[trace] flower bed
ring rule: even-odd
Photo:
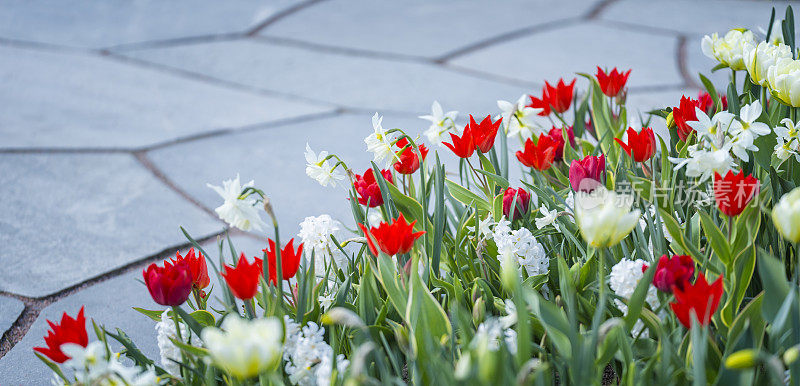
[[[209,252],[187,235],[194,249],[143,270],[144,285],[161,310],[136,309],[155,322],[160,358],[147,358],[122,331],[93,324],[95,338],[89,339],[83,309],[54,323],[35,354],[54,371],[56,382],[84,384],[439,384],[620,383],[689,384],[800,384],[800,303],[798,299],[800,220],[800,62],[796,58],[794,20],[790,6],[783,19],[773,13],[763,37],[745,29],[703,37],[702,52],[720,62],[714,70],[731,71],[731,83],[717,86],[700,74],[706,92],[636,118],[626,108],[626,84],[631,71],[605,70],[579,75],[587,80],[587,90],[576,89],[576,80],[546,83],[540,94],[522,97],[516,102],[498,101],[499,116],[468,117],[462,130],[455,113],[433,104],[424,140],[401,129],[387,129],[377,112],[365,142],[374,162],[354,169],[338,156],[306,146],[307,175],[341,193],[354,218],[342,224],[325,215],[305,218],[297,238],[283,244],[267,193],[237,178],[212,187],[224,200],[215,212],[232,227],[269,234],[261,257],[240,255],[227,238]],[[659,136],[649,127],[664,119],[669,135]],[[511,154],[508,141],[519,141],[521,149]],[[521,179],[511,182],[512,168],[521,170]],[[446,169],[440,157],[459,161]]]

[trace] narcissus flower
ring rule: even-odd
[[[471,125],[467,125],[460,137],[453,133],[449,133],[451,137],[451,143],[443,142],[443,144],[451,150],[457,156],[461,158],[470,158],[474,153],[476,146],[471,129]]]
[[[629,127],[627,131],[627,138],[628,144],[624,143],[621,139],[615,138],[616,142],[620,145],[627,154],[637,162],[643,162],[650,159],[655,153],[656,145],[656,141],[654,133],[652,129],[648,127],[637,133],[634,129]]]
[[[528,212],[531,195],[523,188],[514,189],[510,187],[505,190],[503,197],[503,214],[508,218],[520,218]],[[512,205],[516,199],[516,203],[513,217],[510,217]]]
[[[540,134],[538,140],[535,144],[531,138],[527,139],[524,147],[524,151],[516,151],[516,158],[524,165],[542,171],[549,169],[555,159],[558,145],[550,136]]]
[[[151,296],[156,303],[166,306],[179,306],[185,302],[191,292],[193,284],[192,274],[189,266],[188,261],[184,260],[173,264],[169,261],[164,261],[164,266],[160,267],[154,263],[150,264],[143,272],[143,276],[145,284]]]
[[[700,274],[694,284],[686,284],[682,290],[676,286],[673,289],[676,302],[669,303],[671,308],[682,325],[688,329],[692,327],[691,318],[691,314],[694,314],[702,326],[706,326],[717,309],[723,292],[723,277],[721,276],[713,283],[709,285],[706,280],[705,276]]]
[[[400,216],[390,224],[386,222],[381,222],[379,226],[368,229],[362,224],[358,224],[367,240],[368,246],[372,254],[377,256],[379,250],[390,256],[407,253],[411,250],[415,241],[425,233],[424,231],[414,232],[413,228],[416,222],[415,220],[409,224],[401,213]]]
[[[176,258],[172,260],[173,265],[184,264],[188,265],[192,280],[192,283],[195,288],[200,289],[206,288],[210,283],[205,256],[201,253],[196,254],[192,247],[184,256],[180,256],[180,252],[176,252]]]
[[[785,104],[795,107],[800,107],[800,60],[794,60],[790,58],[782,58],[777,60],[775,64],[768,69],[767,76],[769,87],[773,94]]]
[[[628,235],[638,223],[641,212],[637,210],[630,211],[634,199],[631,195],[619,194],[607,190],[599,185],[592,193],[577,191],[575,199],[575,218],[584,240],[595,248],[601,248],[615,245]]]
[[[272,317],[263,319],[245,320],[235,315],[228,315],[222,323],[222,329],[211,327],[202,330],[202,339],[215,365],[239,379],[248,379],[264,372],[275,370],[280,363],[283,334],[283,328],[278,318]]]
[[[699,107],[699,101],[683,96],[680,101],[678,106],[673,108],[672,112],[673,120],[676,126],[678,137],[684,142],[694,130],[687,122],[696,121],[697,119],[695,108]]]
[[[653,280],[653,285],[658,289],[665,292],[672,292],[674,286],[682,291],[686,285],[690,284],[694,271],[694,263],[691,257],[686,255],[675,255],[671,257],[664,255],[659,260]]]
[[[432,111],[430,115],[419,116],[419,118],[430,122],[430,126],[424,133],[428,139],[432,144],[441,145],[441,135],[448,131],[455,128],[455,120],[458,114],[458,111],[450,111],[445,114],[438,100],[432,103]]]
[[[714,180],[714,192],[717,205],[720,211],[728,216],[732,217],[740,214],[758,191],[759,184],[758,180],[750,175],[745,176],[743,170],[736,174],[729,170],[724,177],[715,171]]]
[[[395,162],[393,166],[398,173],[405,174],[412,174],[418,170],[420,166],[420,160],[415,150],[410,145],[409,147],[396,153],[400,161]],[[408,139],[404,137],[396,142],[396,146],[402,149],[409,144]],[[426,158],[428,151],[424,144],[418,144],[419,152],[421,153],[423,161]]]
[[[783,195],[773,209],[772,214],[773,223],[781,235],[786,239],[794,243],[800,242],[800,188],[796,188],[788,193]]]
[[[252,180],[242,186],[241,182],[238,173],[235,179],[223,181],[223,187],[207,184],[207,186],[219,194],[224,200],[223,204],[214,210],[220,218],[233,227],[246,231],[253,229],[261,231],[266,227],[266,223],[261,219],[260,214],[261,207],[252,196],[244,197],[240,197],[244,189],[254,186],[254,181]]]
[[[232,294],[237,298],[243,300],[247,300],[251,299],[256,295],[259,283],[259,279],[262,275],[263,269],[261,259],[256,259],[251,263],[247,261],[244,253],[241,253],[240,257],[235,267],[225,266],[224,270],[221,274],[230,289]]]
[[[548,135],[556,144],[556,151],[554,159],[556,161],[563,161],[563,153],[565,145],[565,141],[563,138],[562,128],[553,127],[548,133]],[[566,129],[570,144],[572,148],[576,147],[575,135],[572,127],[568,126]]]
[[[553,111],[560,113],[567,111],[570,107],[573,97],[573,89],[576,81],[574,78],[568,86],[564,83],[563,79],[560,79],[556,86],[552,86],[546,80],[543,98],[547,100]]]
[[[367,205],[370,207],[376,207],[383,204],[383,198],[378,184],[373,173],[373,169],[370,168],[366,170],[363,175],[356,175],[354,185],[355,189],[359,196],[357,201],[362,205]],[[381,173],[387,183],[393,183],[393,178],[391,172],[388,170],[382,170]]]
[[[394,139],[394,135],[388,133],[382,126],[382,121],[383,117],[376,112],[372,118],[373,132],[363,139],[367,147],[367,151],[373,153],[373,159],[375,163],[380,165],[382,164],[387,165],[396,160],[396,156],[392,148],[392,143]]]
[[[75,319],[64,313],[63,314],[60,323],[56,324],[47,319],[50,329],[44,339],[47,347],[34,347],[33,350],[47,357],[57,363],[63,363],[70,358],[62,351],[61,346],[68,343],[75,344],[86,347],[88,343],[88,337],[85,325],[84,307],[81,308]]]
[[[569,178],[570,184],[575,192],[583,191],[584,192],[592,192],[596,187],[600,186],[605,175],[605,159],[604,155],[598,156],[587,156],[581,160],[573,160],[570,165],[569,172]]]
[[[542,111],[542,109],[526,106],[525,102],[528,96],[523,94],[516,103],[502,100],[497,100],[497,105],[501,111],[501,116],[506,125],[506,135],[510,138],[520,135],[524,138],[528,138],[534,136],[534,130],[538,130],[538,126],[533,118]]]
[[[284,247],[281,251],[282,280],[287,280],[295,276],[298,270],[303,254],[303,250],[304,244],[302,243],[298,246],[296,251],[294,250],[293,243],[293,239],[291,239]],[[267,254],[269,265],[269,281],[274,284],[277,283],[276,266],[277,266],[276,253],[276,244],[272,239],[268,239],[268,247],[262,251]]]
[[[493,123],[491,115],[487,115],[478,125],[471,114],[469,116],[470,120],[469,127],[472,134],[473,140],[478,149],[483,153],[488,153],[494,145],[495,138],[499,128],[502,123],[502,117]]]
[[[596,76],[602,92],[609,97],[616,97],[623,91],[631,71],[623,72],[618,71],[616,67],[612,69],[609,73],[605,73],[598,65]]]
[[[306,174],[324,187],[330,185],[335,187],[338,181],[343,180],[345,176],[336,166],[335,163],[332,167],[330,159],[326,159],[329,155],[327,151],[321,151],[317,154],[311,149],[309,144],[307,143],[304,155],[306,160]]]

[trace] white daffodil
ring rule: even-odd
[[[777,45],[763,41],[756,46],[752,45],[748,45],[745,51],[744,63],[747,70],[753,83],[766,87],[768,86],[768,72],[769,68],[776,64],[777,60],[785,58],[792,59],[791,48],[784,44],[778,43]]]
[[[241,230],[246,231],[252,229],[263,231],[267,224],[261,219],[260,214],[261,207],[257,205],[256,200],[250,196],[242,198],[241,193],[246,188],[254,186],[254,181],[252,180],[242,186],[241,182],[238,173],[235,179],[223,181],[223,187],[206,184],[215,191],[224,199],[224,203],[214,210],[220,218],[232,226]]]
[[[493,233],[490,227],[493,223],[492,218],[490,213],[485,219],[480,220],[476,231],[476,226],[467,227],[470,231],[481,237],[488,239],[491,239]]]
[[[554,210],[550,211],[542,204],[538,212],[544,216],[535,219],[535,224],[537,229],[541,229],[552,224],[553,224],[556,230],[559,230],[559,226],[555,221],[558,216],[558,211]]]
[[[510,138],[519,135],[525,138],[530,138],[544,131],[537,126],[534,119],[536,115],[542,111],[542,109],[530,107],[526,105],[527,95],[522,95],[515,104],[504,100],[498,100],[497,104],[501,111],[501,115],[506,126],[507,136]]]
[[[752,103],[741,107],[740,112],[740,120],[735,120],[731,123],[729,131],[732,135],[736,136],[740,135],[744,132],[749,132],[753,138],[769,134],[771,131],[770,127],[765,123],[756,121],[761,115],[762,111],[762,107],[759,101],[755,101]]]
[[[714,150],[708,150],[700,148],[696,145],[691,145],[688,149],[688,153],[689,157],[684,159],[669,157],[670,162],[676,163],[675,170],[686,167],[686,174],[688,177],[699,178],[700,182],[704,181],[713,176],[714,172],[724,174],[734,166],[734,161],[730,154],[729,149],[725,148]]]
[[[726,111],[722,111],[717,113],[711,118],[702,110],[696,107],[695,109],[697,120],[688,122],[686,123],[696,131],[698,137],[705,137],[715,142],[719,142],[724,134],[726,129],[735,119],[734,115]]]
[[[795,107],[800,107],[800,61],[789,58],[782,58],[777,60],[775,64],[768,69],[767,76],[769,87],[773,94],[777,96],[783,102],[788,105]]]
[[[510,299],[505,299],[504,301],[506,316],[500,317],[499,320],[504,328],[509,328],[515,324],[516,324],[518,316],[515,303]]]
[[[631,211],[631,207],[633,203],[633,197],[629,195],[616,193],[608,190],[601,186],[596,189],[591,193],[577,192],[575,202],[575,214],[578,226],[585,241],[596,248],[610,247],[618,243],[631,232],[637,224],[641,213],[638,209]]]
[[[772,211],[772,219],[776,228],[783,237],[787,240],[795,243],[800,242],[800,188],[796,188],[791,191],[783,195],[775,206]]]
[[[776,157],[782,161],[785,161],[790,158],[793,153],[796,157],[800,157],[791,147],[791,142],[785,138],[777,135],[776,140],[776,144],[773,149]]]
[[[758,151],[758,147],[754,146],[754,139],[751,131],[743,131],[729,141],[727,145],[734,154],[740,159],[746,162],[750,161],[748,151],[752,151],[754,152]]]
[[[342,181],[345,177],[342,172],[331,165],[330,160],[327,160],[328,155],[328,151],[320,151],[318,154],[313,151],[307,142],[305,154],[306,164],[306,174],[324,187],[330,186],[335,187],[338,181]]]
[[[429,121],[431,123],[428,129],[424,133],[427,137],[430,143],[441,146],[442,140],[442,135],[451,129],[455,127],[455,120],[458,114],[458,111],[450,111],[445,113],[437,100],[432,103],[432,114],[419,116],[419,118]]]
[[[377,164],[381,164],[387,166],[394,161],[397,157],[394,150],[392,148],[392,143],[393,139],[382,126],[382,121],[383,117],[376,112],[372,118],[373,132],[364,139],[368,151],[373,153],[373,159]]]
[[[268,371],[274,370],[280,362],[283,330],[280,321],[273,317],[263,319],[245,320],[235,315],[228,315],[222,325],[222,329],[211,327],[202,330],[202,339],[216,365],[228,373],[240,379],[247,379]]]
[[[744,59],[744,52],[748,45],[755,45],[755,39],[753,33],[747,29],[743,31],[735,29],[730,31],[721,39],[716,32],[710,36],[706,35],[701,41],[701,47],[702,51],[707,57],[717,60],[722,64],[734,70],[745,70]]]

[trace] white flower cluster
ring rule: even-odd
[[[796,124],[788,118],[784,118],[781,122],[784,126],[779,126],[774,129],[776,136],[777,143],[774,148],[774,155],[782,161],[789,159],[793,154],[798,162],[800,162],[800,121]]]
[[[643,275],[643,268],[646,264],[644,260],[638,259],[634,261],[626,259],[623,259],[612,267],[609,279],[609,286],[616,295],[625,299],[630,299]],[[655,310],[659,303],[656,289],[653,285],[649,285],[645,301]],[[627,315],[628,306],[619,299],[615,299],[615,303],[620,311]],[[635,337],[645,327],[641,321],[637,321],[632,332]],[[641,336],[647,336],[648,332],[644,331]]]
[[[304,244],[304,250],[307,258],[310,261],[312,251],[314,251],[317,269],[317,272],[323,271],[328,262],[328,259],[332,257],[338,267],[344,270],[347,266],[346,257],[339,253],[337,253],[338,249],[333,243],[330,237],[335,234],[339,229],[339,223],[327,214],[317,216],[310,216],[305,218],[300,224],[300,231],[298,235],[302,240]]]
[[[266,223],[261,219],[260,214],[261,208],[252,196],[241,198],[241,194],[245,188],[254,187],[254,181],[252,180],[242,186],[239,175],[234,179],[223,181],[223,187],[206,184],[223,198],[224,202],[221,206],[217,207],[215,211],[220,218],[231,226],[248,232],[251,228],[262,232],[266,227]]]
[[[549,269],[549,260],[543,247],[527,228],[521,228],[517,230],[512,230],[510,226],[510,222],[503,217],[495,226],[492,236],[497,246],[501,264],[504,264],[507,257],[512,257],[516,258],[520,266],[525,268],[528,276],[532,276],[547,273]]]
[[[747,30],[742,31],[734,28],[721,38],[716,32],[710,36],[706,35],[701,41],[701,48],[703,53],[711,59],[715,59],[726,66],[734,70],[745,70],[744,60],[745,48],[749,45],[755,45],[755,36],[751,31]]]
[[[73,372],[75,379],[75,384],[88,385],[119,385],[142,386],[159,385],[160,381],[152,367],[144,371],[137,367],[126,367],[119,360],[119,354],[108,355],[105,345],[99,341],[93,341],[85,347],[76,344],[68,343],[61,346],[62,351],[71,358],[64,363],[63,367]],[[53,380],[53,385],[65,385],[60,377]]]
[[[719,111],[712,118],[699,108],[695,108],[697,120],[686,123],[696,131],[698,143],[688,147],[688,158],[669,158],[672,162],[677,164],[676,169],[686,166],[686,174],[690,177],[698,177],[700,181],[704,181],[713,176],[714,172],[722,174],[732,169],[735,164],[731,153],[746,163],[749,159],[748,151],[759,151],[753,142],[758,137],[771,133],[769,126],[764,123],[756,121],[762,113],[762,107],[759,101],[755,101],[751,104],[742,106],[740,110],[739,119],[734,115],[726,111]]]
[[[490,318],[479,325],[473,340],[473,344],[477,347],[485,346],[489,351],[495,352],[499,350],[502,338],[510,353],[516,354],[517,348],[517,335],[516,331],[510,328],[504,327],[503,322],[496,318]]]
[[[515,104],[504,100],[498,100],[497,104],[501,111],[501,116],[505,125],[508,138],[519,136],[525,139],[533,137],[537,137],[541,134],[546,134],[547,130],[545,129],[535,121],[535,117],[543,110],[527,106],[528,95],[522,95]]]
[[[181,362],[182,358],[180,349],[170,339],[178,340],[174,321],[168,315],[169,310],[165,310],[161,316],[161,321],[156,324],[155,329],[157,332],[157,343],[160,353],[160,359],[161,367],[171,375],[178,377],[180,376],[180,366],[174,361]],[[200,339],[193,335],[189,338],[190,333],[184,324],[180,324],[182,341],[193,346],[201,346]]]
[[[458,132],[455,123],[458,113],[457,111],[450,111],[445,114],[442,107],[437,100],[432,103],[432,114],[428,115],[419,116],[419,118],[430,122],[429,128],[424,132],[430,143],[442,146],[442,136],[446,133],[452,131]]]
[[[315,385],[326,386],[330,384],[333,366],[333,350],[324,340],[324,328],[319,326],[315,322],[310,322],[302,328],[288,316],[284,316],[286,332],[283,357],[286,362],[285,371],[293,385],[311,386]],[[343,374],[349,365],[349,361],[341,354],[336,357],[336,367],[339,375]]]

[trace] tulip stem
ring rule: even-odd
[[[177,340],[183,343],[182,335],[179,320],[180,316],[177,310],[178,306],[172,306],[172,311],[173,321],[175,325],[176,334]],[[184,371],[184,367],[180,365],[180,370],[181,378],[185,378]],[[185,358],[181,350],[181,361],[185,363]]]
[[[254,307],[252,301],[252,299],[248,299],[243,301],[247,317],[251,320],[255,318],[255,312]]]
[[[728,230],[727,228],[728,234],[728,241],[731,245],[733,243],[732,236],[732,230],[733,222],[733,218],[729,216],[728,219]]]

